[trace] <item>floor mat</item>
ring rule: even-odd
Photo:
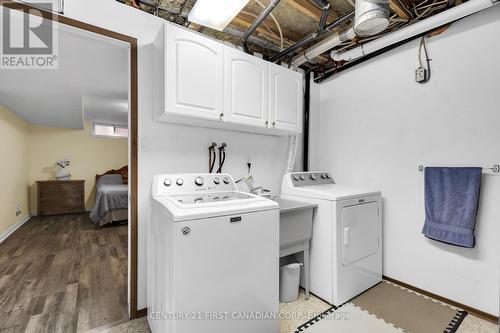
[[[351,302],[358,307],[402,329],[407,332],[414,333],[420,333],[439,332],[452,333],[456,331],[460,324],[468,313],[425,296],[416,293],[400,286],[384,281],[352,300]]]
[[[299,327],[295,332],[318,333],[330,333],[334,332],[351,333],[369,332],[370,333],[402,333],[404,331],[393,326],[387,323],[383,320],[371,315],[366,311],[363,310],[351,303],[348,303],[337,309],[332,308],[314,319]]]

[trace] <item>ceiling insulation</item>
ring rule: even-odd
[[[271,13],[274,17],[268,16],[257,28],[248,41],[249,52],[261,54],[268,59],[276,55],[284,48],[290,47],[302,39],[318,31],[318,27],[321,11],[311,0],[281,0]],[[188,22],[187,17],[196,0],[116,0],[131,5],[138,4],[140,9],[163,18],[171,22],[183,25],[219,40],[241,47],[243,34],[252,24],[256,18],[270,2],[270,0],[250,0],[248,4],[222,32]],[[334,50],[345,51],[385,34],[432,15],[454,4],[453,0],[390,0],[389,4],[391,17],[388,29],[379,35],[366,38],[357,37],[353,40],[340,44]],[[317,76],[321,77],[322,73],[335,71],[335,69],[344,66],[347,62],[336,62],[331,59],[328,51],[301,66],[305,69],[314,69]],[[354,10],[354,0],[328,0],[331,6],[327,20],[327,24],[332,23],[338,18]],[[347,27],[350,23],[346,23],[306,45],[280,59],[281,62],[290,63],[292,58],[309,47],[341,29]],[[283,36],[283,42],[280,37],[280,28]]]

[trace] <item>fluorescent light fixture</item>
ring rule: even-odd
[[[334,50],[330,53],[334,61],[351,61],[359,58],[409,38],[413,37],[449,23],[455,21],[493,6],[492,0],[469,0],[469,1],[444,11],[421,21],[412,24],[406,27],[357,47],[347,51],[341,52]]]
[[[222,31],[234,18],[247,4],[250,0],[197,0],[194,6],[188,16],[188,21],[195,23],[217,30]]]

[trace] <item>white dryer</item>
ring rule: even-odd
[[[310,288],[311,292],[323,299],[336,306],[340,305],[373,286],[382,280],[382,200],[380,191],[369,191],[336,184],[329,172],[299,172],[286,174],[283,178],[281,193],[283,198],[298,200],[318,204],[314,214],[313,229],[310,251]]]
[[[250,194],[238,191],[232,178],[224,174],[165,174],[156,176],[153,182],[152,215],[149,227],[148,248],[148,320],[153,333],[279,333],[279,323],[277,315],[279,303],[279,206],[276,202]]]

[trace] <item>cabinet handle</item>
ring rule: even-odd
[[[221,121],[224,117],[224,113],[220,113],[219,116]]]

